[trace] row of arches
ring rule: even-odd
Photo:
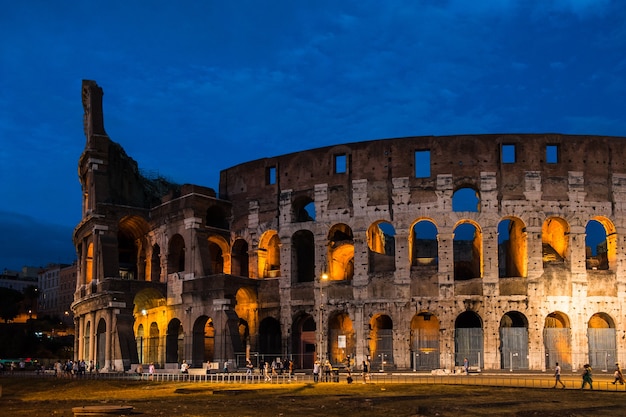
[[[391,316],[383,313],[371,315],[363,341],[364,352],[357,352],[357,335],[352,318],[347,312],[335,311],[329,315],[321,335],[324,340],[325,352],[318,352],[316,341],[319,323],[311,315],[303,313],[294,318],[290,339],[285,349],[279,321],[269,316],[260,322],[258,334],[251,337],[249,325],[245,319],[237,319],[236,330],[228,326],[216,327],[214,318],[202,315],[195,318],[190,329],[184,329],[181,320],[174,318],[162,324],[150,320],[136,326],[137,357],[140,363],[181,363],[183,359],[197,367],[215,360],[217,343],[233,343],[231,355],[237,357],[239,362],[255,354],[270,356],[291,356],[298,368],[311,368],[314,360],[327,358],[334,363],[341,363],[360,354],[370,357],[373,368],[395,367],[398,354],[410,355],[410,365],[415,371],[461,366],[466,357],[472,366],[485,367],[484,327],[481,316],[470,310],[458,315],[454,322],[454,351],[442,352],[442,323],[433,312],[423,311],[414,315],[410,322],[409,350],[395,345],[394,331],[398,331]],[[586,331],[588,353],[572,351],[572,331],[567,314],[556,311],[546,316],[543,326],[543,348],[546,368],[553,368],[558,361],[564,369],[572,369],[587,361],[593,367],[604,369],[617,359],[615,321],[607,313],[597,313],[590,317]],[[501,369],[529,369],[529,323],[525,314],[512,310],[500,317],[498,350]],[[102,318],[99,322],[94,343],[98,345],[96,359],[104,362],[104,353],[101,349],[105,342],[106,323]],[[90,347],[89,330],[91,323],[86,324],[85,357],[89,358]],[[225,336],[219,332],[232,333]]]

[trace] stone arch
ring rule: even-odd
[[[428,311],[424,311],[414,315],[411,321],[410,341],[412,356],[412,366],[413,370],[431,370],[440,368],[440,355],[439,340],[440,322],[437,316]]]
[[[482,318],[476,313],[468,310],[458,315],[455,321],[455,366],[461,366],[466,358],[468,359],[470,366],[476,366],[481,368],[484,360],[484,348],[483,327]]]
[[[559,217],[549,217],[544,222],[542,226],[542,241],[543,259],[544,267],[549,264],[556,264],[563,263],[567,260],[569,249],[569,237],[570,229],[567,221]]]
[[[437,236],[438,232],[437,227],[432,219],[418,219],[413,225],[409,237],[409,252],[412,266],[434,266],[438,264],[438,243]]]
[[[452,210],[455,212],[480,212],[480,196],[478,191],[474,188],[465,186],[456,189],[453,194],[452,199]]]
[[[356,337],[352,321],[347,312],[337,312],[329,317],[328,334],[328,351],[329,359],[333,364],[345,363],[347,358],[354,358],[356,351]]]
[[[249,266],[248,245],[247,241],[241,238],[237,238],[234,242],[232,246],[231,269],[231,274],[234,275],[244,277],[249,277]]]
[[[258,272],[260,277],[265,278],[270,277],[272,278],[280,276],[281,263],[280,254],[280,250],[281,242],[276,230],[268,230],[261,235],[258,247]]]
[[[371,358],[372,367],[377,367],[382,369],[389,364],[394,364],[393,349],[393,321],[389,315],[380,313],[375,315],[370,319],[369,326],[368,345]]]
[[[251,334],[256,332],[257,323],[256,313],[259,308],[257,296],[254,290],[250,288],[243,287],[238,289],[234,299],[236,299],[235,312],[239,318],[239,334],[242,345],[245,350],[246,358],[250,358]]]
[[[259,345],[258,352],[263,355],[268,355],[280,358],[282,350],[282,335],[280,323],[279,321],[272,317],[267,317],[261,321],[259,327],[259,339],[258,341]]]
[[[315,360],[318,359],[316,353],[316,335],[317,325],[312,315],[304,313],[302,313],[294,318],[292,328],[292,342],[294,357],[294,367],[302,369],[308,369],[312,368]]]
[[[119,274],[120,278],[132,280],[145,280],[145,269],[148,244],[146,237],[150,228],[146,220],[138,216],[126,216],[119,220],[117,237],[118,245],[118,252]]]
[[[483,243],[482,232],[478,224],[469,220],[463,220],[458,222],[454,229],[453,253],[454,255],[454,277],[455,281],[464,281],[476,278],[482,278],[483,272],[482,251]]]
[[[386,221],[381,220],[371,224],[367,231],[368,253],[368,258],[369,272],[375,273],[380,272],[391,272],[395,271],[395,229],[392,224]]]
[[[203,367],[204,363],[214,361],[215,347],[215,329],[213,319],[207,315],[202,315],[195,320],[193,325],[192,346],[192,352],[191,367]]]
[[[557,311],[549,314],[545,320],[543,333],[546,364],[546,368],[553,369],[557,361],[563,369],[572,369],[571,337],[570,320],[566,314],[562,312]]]
[[[185,262],[185,254],[186,250],[184,238],[179,234],[174,234],[169,241],[168,249],[167,268],[167,273],[170,274],[176,273],[180,273],[184,272],[186,267]]]
[[[180,364],[184,358],[182,357],[184,354],[184,334],[182,325],[180,320],[176,318],[172,318],[168,324],[167,328],[165,352],[166,358],[166,363],[175,363]]]
[[[300,230],[295,232],[292,236],[292,283],[305,282],[313,282],[315,278],[315,243],[313,233],[307,230]]]
[[[229,253],[230,251],[228,243],[222,236],[216,235],[210,235],[208,238],[208,243],[211,271],[212,274],[221,274],[230,272],[231,266],[229,259],[224,255]]]
[[[331,227],[328,234],[328,248],[329,270],[328,272],[330,280],[340,280],[351,281],[354,275],[354,240],[351,228],[347,224],[339,223]]]
[[[522,220],[516,217],[506,217],[498,223],[498,258],[499,278],[516,277],[527,277],[528,250],[526,226]]]
[[[529,351],[528,342],[528,318],[523,314],[516,311],[510,311],[503,315],[500,322],[500,349],[501,369],[529,369],[528,355]]]
[[[615,270],[617,258],[617,236],[616,229],[612,221],[603,216],[595,216],[587,223],[586,228],[585,247],[586,245],[586,267],[590,270]]]
[[[588,362],[592,368],[602,369],[606,371],[612,369],[612,365],[617,361],[616,338],[616,333],[615,322],[608,314],[600,312],[595,314],[589,319],[587,331],[588,346],[589,358]]]

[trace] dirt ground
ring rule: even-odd
[[[91,405],[133,406],[132,416],[181,416],[185,417],[206,416],[242,417],[247,416],[414,416],[516,416],[520,417],[609,416],[626,415],[624,392],[609,392],[551,389],[505,388],[477,386],[429,385],[419,384],[304,383],[276,384],[227,384],[112,380],[68,380],[2,377],[0,381],[2,389],[0,401],[0,416],[47,417],[73,417],[72,408]]]

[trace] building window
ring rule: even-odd
[[[335,155],[334,160],[334,173],[337,174],[346,173],[347,171],[347,159],[346,154],[341,154],[339,155]]]
[[[430,150],[420,150],[415,152],[415,178],[428,178],[431,176],[430,167]]]
[[[546,162],[549,164],[554,164],[558,163],[558,145],[547,145],[546,148]]]
[[[266,169],[266,184],[271,185],[276,184],[277,176],[277,171],[275,166],[271,166]]]
[[[507,164],[511,164],[516,162],[516,149],[514,144],[503,144],[501,150],[501,155],[502,163]]]

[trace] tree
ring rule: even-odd
[[[0,287],[0,316],[4,321],[6,323],[14,319],[19,313],[20,302],[23,300],[24,296],[22,293],[15,290],[3,287]]]

